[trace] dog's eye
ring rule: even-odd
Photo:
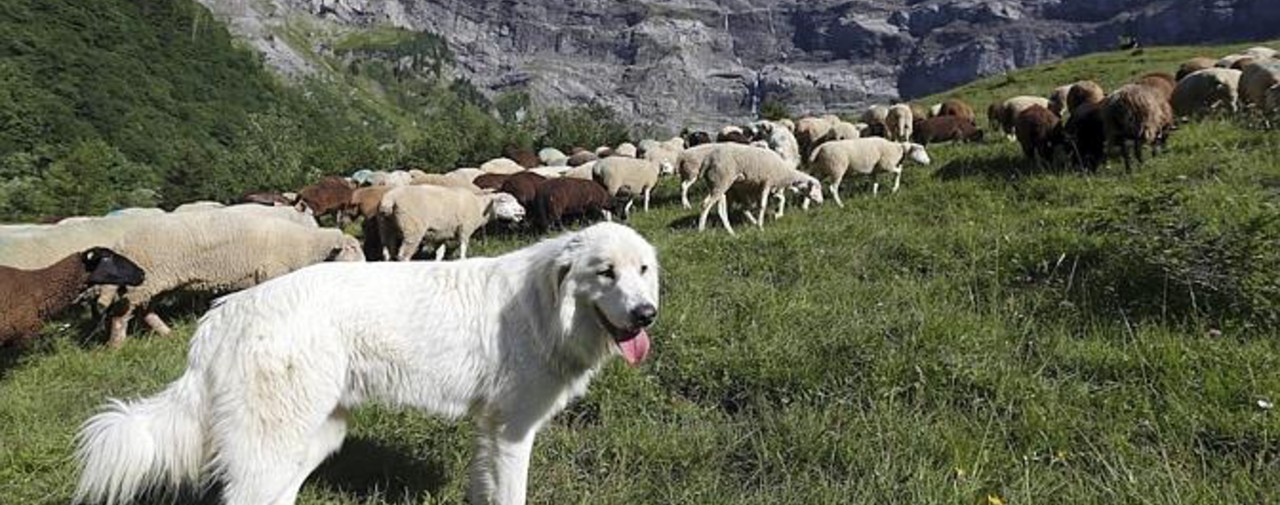
[[[616,275],[613,266],[609,266],[609,267],[597,273],[601,276],[610,279],[616,279]]]
[[[640,271],[642,275],[647,274],[649,267],[648,265],[642,265]]]

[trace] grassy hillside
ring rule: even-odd
[[[653,358],[637,370],[611,363],[584,399],[556,418],[537,440],[530,478],[530,503],[1075,503],[1280,503],[1280,423],[1270,405],[1280,399],[1280,341],[1275,333],[1280,300],[1279,136],[1225,117],[1185,126],[1170,140],[1170,153],[1127,175],[1115,164],[1095,176],[1028,171],[1012,143],[933,147],[934,166],[908,169],[900,194],[872,198],[867,184],[850,184],[845,209],[827,205],[730,238],[719,228],[700,234],[689,229],[693,212],[679,208],[674,183],[664,183],[654,212],[637,216],[632,223],[658,246],[663,264],[663,310],[655,329]],[[80,342],[79,332],[55,328],[26,352],[6,351],[0,365],[0,503],[66,503],[75,479],[69,450],[75,429],[105,398],[151,394],[179,375],[196,311],[178,310],[177,338],[138,337],[116,352]],[[382,406],[359,409],[345,448],[306,484],[300,504],[462,503],[472,428]],[[1055,84],[1106,68],[1107,85],[1202,50],[1194,48],[1142,66],[1114,55],[1092,56],[1022,72],[999,92],[980,82],[957,92],[981,104],[984,94],[1044,93]],[[477,254],[499,254],[533,239],[491,237],[475,247]]]

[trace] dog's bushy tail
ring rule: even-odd
[[[110,505],[129,501],[154,488],[180,489],[184,484],[196,482],[206,461],[205,392],[196,371],[190,370],[163,391],[152,397],[130,402],[112,400],[103,411],[86,421],[78,435],[76,455],[80,463],[81,474],[75,497],[76,503],[104,503]]]

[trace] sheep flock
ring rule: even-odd
[[[1115,156],[1127,170],[1166,149],[1179,124],[1210,113],[1280,112],[1280,60],[1273,49],[1258,47],[1220,58],[1193,58],[1170,73],[1158,71],[1140,75],[1109,93],[1092,80],[1065,83],[1038,96],[1013,96],[987,105],[987,133],[980,128],[974,106],[954,97],[937,104],[876,104],[848,118],[829,114],[728,125],[708,131],[685,130],[668,139],[642,139],[613,146],[546,146],[537,150],[509,146],[500,158],[438,174],[413,169],[390,171],[360,170],[346,176],[327,176],[292,192],[247,194],[238,203],[192,202],[170,211],[152,208],[119,209],[104,216],[76,216],[49,224],[0,224],[0,273],[9,277],[9,302],[0,312],[0,343],[21,342],[33,336],[38,325],[78,299],[86,301],[105,319],[109,346],[122,345],[134,316],[162,336],[171,330],[154,309],[157,302],[180,293],[218,295],[250,286],[322,261],[405,261],[417,258],[444,260],[450,250],[465,259],[473,233],[546,233],[574,223],[621,219],[663,203],[650,194],[663,178],[678,179],[682,203],[703,231],[713,210],[728,234],[734,233],[729,216],[736,212],[756,228],[783,217],[789,198],[805,211],[829,198],[842,208],[841,183],[847,174],[861,174],[872,179],[871,195],[879,195],[878,173],[891,173],[890,193],[900,191],[903,166],[930,164],[927,146],[945,142],[1017,142],[1029,164],[1094,171]],[[122,258],[117,263],[145,271],[117,284],[100,271],[98,257]],[[695,209],[688,194],[701,182],[706,194]],[[343,230],[359,229],[360,240]]]

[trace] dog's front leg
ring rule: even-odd
[[[522,505],[526,504],[527,481],[529,464],[536,426],[518,426],[509,424],[500,431],[495,440],[493,459],[497,487],[493,497],[495,503],[501,505]]]
[[[488,505],[491,501],[496,485],[494,470],[494,460],[496,441],[496,434],[492,423],[484,419],[477,419],[477,432],[475,453],[472,460],[470,471],[471,472],[468,493],[468,502],[473,505]]]

